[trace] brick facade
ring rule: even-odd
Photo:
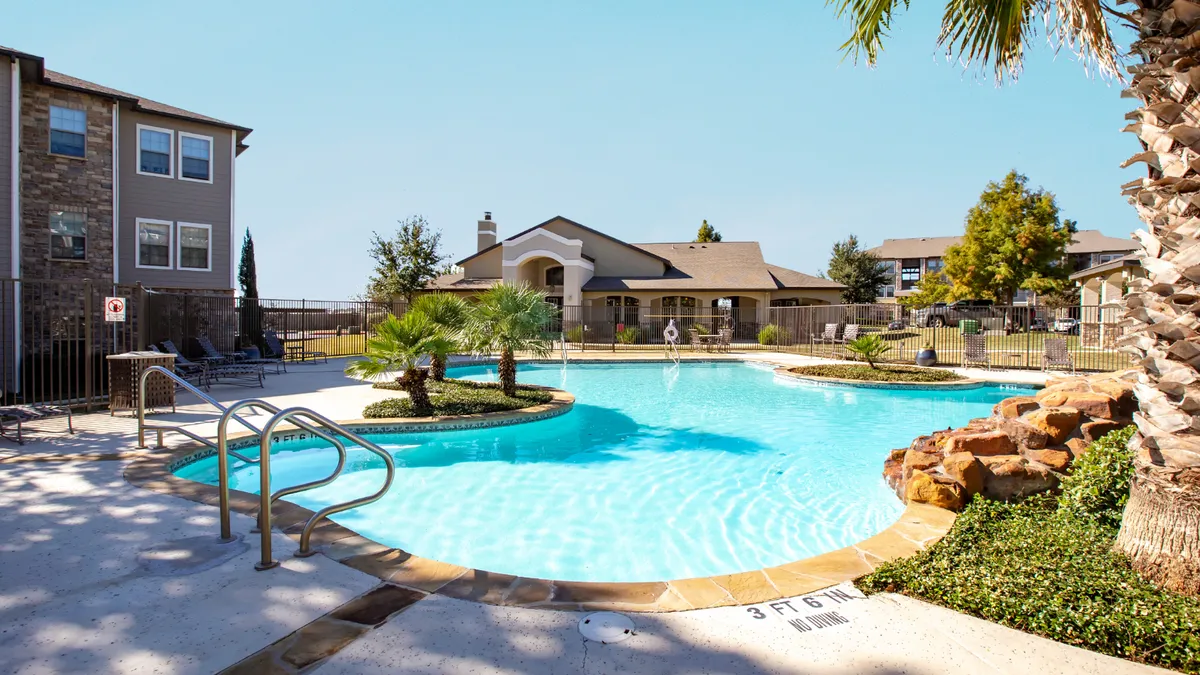
[[[23,278],[74,281],[89,279],[99,284],[113,283],[113,102],[107,98],[31,83],[21,87],[21,270]],[[86,259],[82,261],[51,260],[49,221],[52,209],[86,213]],[[86,111],[87,120],[86,158],[79,158],[50,154],[50,105]]]

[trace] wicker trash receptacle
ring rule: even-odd
[[[111,355],[107,356],[109,375],[109,402],[110,416],[119,410],[136,410],[138,402],[138,388],[141,376],[149,366],[161,366],[174,372],[174,355],[146,351]],[[172,380],[161,375],[149,377],[147,382],[146,401],[147,409],[158,407],[170,407],[174,412],[175,406],[175,385]]]

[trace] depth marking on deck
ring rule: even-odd
[[[824,591],[794,598],[764,603],[746,608],[747,616],[754,620],[773,618],[783,620],[799,632],[809,632],[813,630],[851,623],[850,618],[831,608],[844,603],[863,599],[836,587]],[[813,613],[808,613],[813,610],[825,610]]]

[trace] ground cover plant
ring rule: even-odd
[[[552,400],[552,394],[544,389],[518,385],[514,394],[510,396],[504,393],[499,384],[464,380],[447,379],[443,381],[427,381],[430,404],[430,412],[418,415],[408,398],[392,398],[370,404],[363,411],[364,418],[416,417],[473,414],[516,410],[546,403]],[[394,382],[382,382],[373,385],[376,389],[404,390],[404,385]]]
[[[876,366],[852,364],[825,364],[789,368],[789,372],[801,375],[878,382],[949,382],[962,380],[966,378],[947,370],[898,366]]]
[[[919,554],[885,564],[857,582],[865,592],[897,592],[1065,643],[1120,657],[1192,673],[1200,673],[1200,599],[1158,589],[1135,572],[1126,557],[1113,550],[1133,471],[1133,453],[1126,448],[1133,428],[1113,432],[1091,445],[1075,464],[1058,497],[1047,495],[1012,504],[976,498],[962,513],[944,539]]]

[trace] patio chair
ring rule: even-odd
[[[813,338],[815,343],[832,343],[836,342],[838,325],[837,323],[826,323],[822,335]]]
[[[263,335],[268,348],[275,354],[284,354],[284,358],[291,358],[302,361],[307,361],[310,357],[314,359],[320,358],[326,363],[328,359],[327,353],[322,351],[309,351],[302,346],[297,350],[290,352],[285,349],[275,330],[264,330]]]
[[[1044,340],[1044,352],[1042,356],[1042,369],[1047,370],[1054,368],[1070,369],[1073,374],[1075,370],[1073,359],[1067,348],[1066,340],[1061,338],[1049,338]]]
[[[990,358],[987,351],[986,336],[982,335],[963,335],[964,342],[963,367],[970,367],[972,364],[981,365],[991,370]]]
[[[728,328],[718,330],[718,340],[717,345],[718,351],[728,352],[730,347],[734,329]]]
[[[689,336],[689,344],[693,351],[701,351],[703,347],[698,329],[693,327],[688,330]]]
[[[148,351],[173,354],[175,358],[174,368],[176,374],[185,380],[192,382],[197,386],[207,389],[209,385],[207,376],[208,364],[191,361],[177,351],[161,350],[154,344],[149,344]]]
[[[846,344],[855,340],[859,337],[860,329],[861,328],[859,324],[847,324],[841,339],[838,341],[842,344]]]
[[[15,440],[18,445],[24,445],[23,434],[23,425],[28,422],[66,415],[69,435],[74,433],[71,407],[67,405],[41,404],[33,405],[20,405],[0,406],[0,438]],[[6,422],[15,424],[15,437],[10,434],[12,426],[6,427]]]
[[[207,357],[202,358],[203,364],[191,360],[183,356],[171,340],[166,340],[161,343],[166,351],[175,356],[177,368],[193,374],[196,366],[203,366],[203,371],[200,376],[203,382],[202,386],[207,388],[215,381],[219,381],[223,378],[246,381],[245,386],[252,386],[251,380],[256,380],[259,387],[263,387],[264,369],[261,364],[243,364],[239,363],[229,364]]]
[[[206,359],[213,360],[221,359],[234,364],[252,364],[266,366],[274,366],[276,375],[280,372],[280,368],[284,368],[284,372],[286,372],[282,357],[249,358],[240,352],[223,353],[217,350],[209,338],[205,335],[201,335],[196,338],[197,342],[204,351]]]

